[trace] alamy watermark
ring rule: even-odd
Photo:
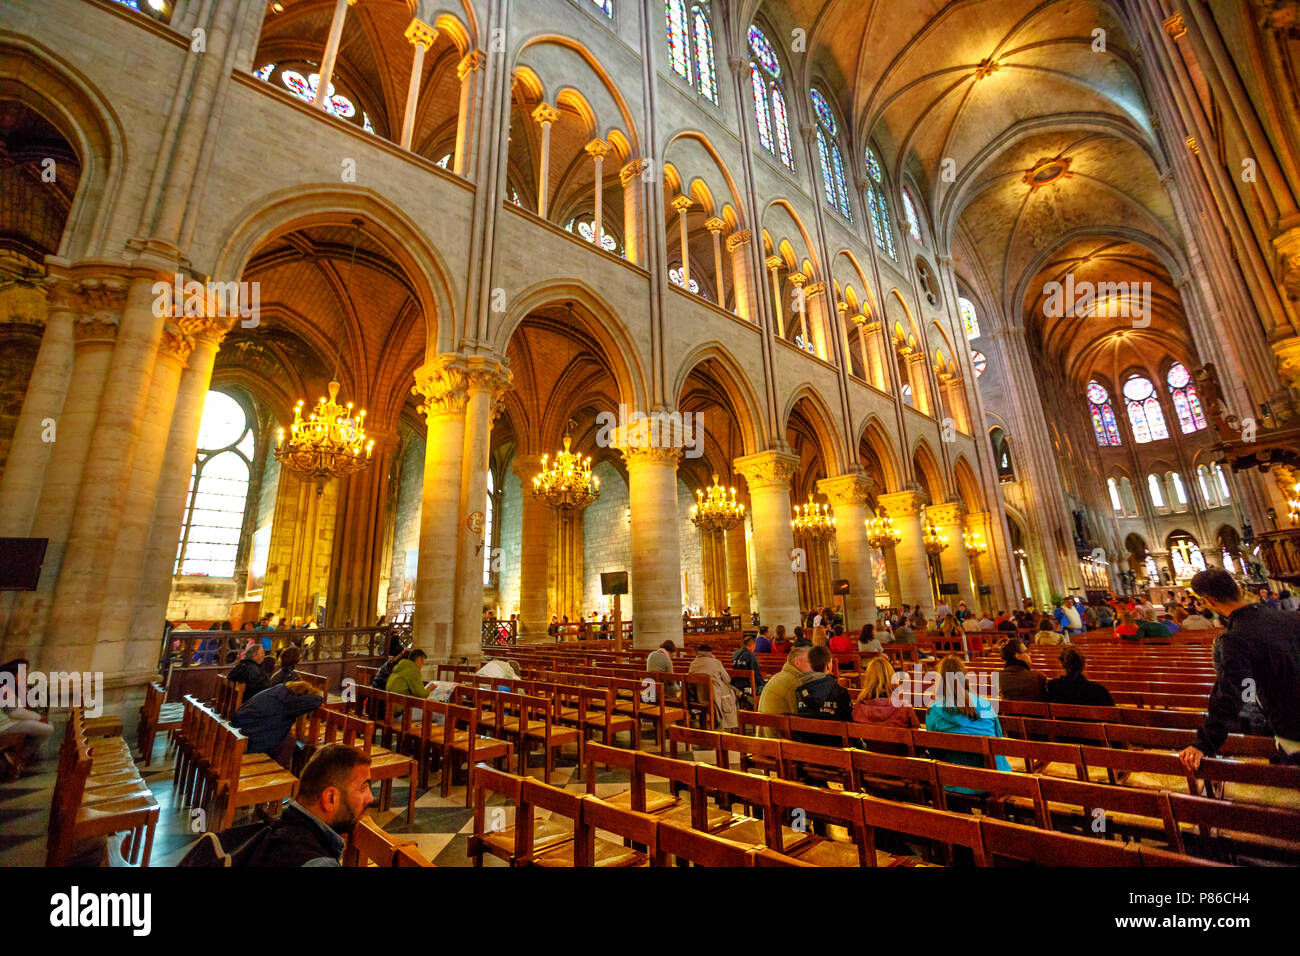
[[[1044,284],[1043,291],[1045,298],[1043,313],[1050,318],[1085,316],[1089,315],[1099,318],[1130,318],[1134,328],[1148,328],[1151,322],[1152,289],[1149,281],[1136,282],[1124,281],[1094,283],[1087,280],[1076,282],[1073,273],[1067,273],[1064,283],[1055,280]]]
[[[598,447],[609,447],[614,444],[616,436],[626,442],[628,447],[651,448],[681,448],[684,458],[699,458],[703,455],[704,417],[702,412],[658,411],[646,414],[619,403],[618,412],[602,411],[596,415],[595,422],[598,428],[595,440]]]
[[[160,281],[153,284],[153,314],[157,317],[176,319],[188,317],[212,317],[239,318],[243,328],[256,328],[260,323],[260,283],[239,281],[221,282],[189,280],[177,272],[172,283]]]
[[[901,670],[894,674],[890,702],[895,707],[912,706],[929,707],[938,706],[948,709],[970,706],[975,707],[981,716],[997,716],[1000,693],[1000,681],[998,672],[954,672],[944,675],[935,670],[924,674],[921,664],[913,664],[911,675]]]
[[[19,664],[16,677],[12,672],[0,672],[0,709],[17,708],[39,710],[47,707],[58,708],[82,707],[87,718],[97,718],[103,715],[103,672],[95,672],[29,671],[26,664]]]

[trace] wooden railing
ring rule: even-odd
[[[566,642],[605,639],[613,639],[615,635],[614,623],[610,621],[603,622],[579,621],[552,625],[556,632],[550,635],[554,641]],[[625,620],[620,623],[625,642],[630,645],[632,634],[632,620]]]
[[[683,634],[738,632],[742,629],[739,615],[731,615],[729,616],[695,617],[683,617]]]
[[[518,639],[518,621],[513,619],[504,621],[495,619],[483,620],[482,626],[481,643],[482,647],[490,647],[516,644]]]

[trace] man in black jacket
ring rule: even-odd
[[[315,692],[312,686],[301,680],[273,686],[244,702],[235,713],[231,723],[248,737],[247,753],[267,753],[288,770],[297,744],[291,729],[298,717],[315,709],[324,702],[323,697]]]
[[[850,721],[852,714],[852,701],[847,689],[843,687],[832,673],[826,673],[832,657],[828,647],[816,644],[809,649],[808,660],[811,670],[808,679],[796,688],[797,717],[837,721]],[[824,735],[796,732],[791,735],[798,741],[816,744],[839,745],[841,738]]]
[[[1219,568],[1198,572],[1190,582],[1191,589],[1212,610],[1225,619],[1227,630],[1216,640],[1217,678],[1209,703],[1207,715],[1194,744],[1179,754],[1184,765],[1195,772],[1205,754],[1215,754],[1233,728],[1245,702],[1257,701],[1272,728],[1279,751],[1278,762],[1300,765],[1300,616],[1246,601],[1232,576]]]

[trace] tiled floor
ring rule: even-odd
[[[432,773],[429,789],[417,797],[413,824],[406,823],[408,789],[405,780],[394,781],[392,810],[371,809],[371,817],[391,833],[411,836],[422,854],[439,866],[470,866],[465,850],[473,827],[473,811],[465,806],[465,785],[453,786],[447,798],[439,796],[440,775]],[[19,781],[0,784],[0,866],[44,866],[47,825],[57,765],[53,741],[46,744],[52,752],[39,762],[33,762]],[[163,809],[153,847],[151,867],[174,866],[197,836],[191,829],[191,814],[174,804],[172,781],[173,759],[164,755],[165,738],[158,739],[152,767],[142,772]],[[552,773],[551,783],[578,793],[586,793],[586,781],[576,779],[576,755],[571,747]],[[595,794],[604,797],[627,789],[627,782],[617,773],[598,774]],[[530,776],[543,779],[541,752],[537,752],[529,769]],[[712,762],[713,751],[701,751],[697,757]],[[642,745],[653,751],[655,744],[651,736]],[[495,865],[499,862],[488,856],[484,865]],[[696,759],[694,754],[682,753],[678,757]],[[236,822],[250,822],[252,817],[239,817]],[[509,810],[508,823],[512,823],[513,810]],[[374,785],[377,800],[380,788]]]

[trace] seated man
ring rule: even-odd
[[[1101,684],[1084,678],[1083,671],[1086,658],[1076,647],[1069,646],[1062,650],[1058,658],[1066,674],[1047,681],[1047,699],[1053,703],[1094,706],[1113,706],[1114,702],[1108,690]]]
[[[797,717],[834,721],[846,721],[851,719],[853,704],[849,693],[828,670],[832,658],[829,650],[825,647],[815,645],[809,650],[808,661],[811,671],[810,676],[799,685],[796,691]],[[829,737],[825,735],[797,732],[792,735],[796,740],[806,743],[836,745],[840,742],[839,737]]]
[[[15,706],[0,709],[0,778],[7,777],[14,781],[20,777],[27,762],[36,756],[45,740],[53,733],[53,727],[34,711]],[[19,659],[0,666],[0,673],[7,672],[17,677],[20,667],[25,667],[27,660]]]
[[[772,653],[773,649],[772,642],[768,635],[769,629],[767,625],[763,625],[759,627],[755,642],[754,653]]]
[[[296,741],[292,733],[293,726],[298,717],[315,709],[323,703],[323,699],[308,683],[301,681],[292,681],[287,683],[275,685],[244,702],[235,713],[231,723],[248,738],[247,753],[267,753],[286,769],[290,769]]]
[[[1142,618],[1137,622],[1136,631],[1136,636],[1139,641],[1143,639],[1168,639],[1171,635],[1169,629],[1155,619],[1155,610],[1147,610]]]
[[[1038,701],[1046,700],[1046,680],[1042,674],[1032,670],[1030,657],[1023,643],[1017,638],[1011,638],[1003,644],[1001,652],[1005,667],[998,673],[1000,698],[1011,700]]]
[[[781,670],[766,682],[759,700],[758,712],[762,714],[794,715],[798,712],[797,690],[805,680],[809,679],[811,668],[809,661],[810,647],[801,647],[790,650],[787,659]],[[780,736],[769,727],[758,727],[759,736],[774,738]]]
[[[425,652],[420,648],[411,649],[406,658],[398,661],[394,666],[385,688],[388,692],[424,698],[428,690],[422,679],[422,668],[427,658]]]
[[[757,700],[763,685],[760,665],[755,653],[756,636],[749,636],[744,639],[742,646],[733,653],[731,663],[732,668],[752,672],[757,683],[757,687],[751,686],[753,682],[750,678],[737,676],[733,678],[732,684],[740,692],[749,694],[753,700]]]
[[[1181,625],[1181,630],[1200,630],[1211,629],[1216,626],[1209,618],[1198,611],[1196,611],[1185,617]]]

